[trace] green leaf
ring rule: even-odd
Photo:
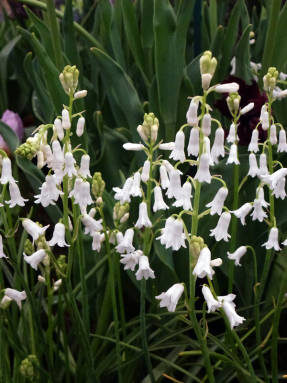
[[[73,13],[72,0],[66,0],[65,5],[65,10],[62,25],[64,41],[64,47],[65,53],[69,60],[71,65],[76,65],[80,70],[80,60],[78,52],[78,48],[75,35],[75,31],[73,21]]]
[[[236,76],[237,76],[245,80],[247,84],[250,84],[251,82],[252,77],[250,63],[250,42],[249,44],[250,37],[249,37],[251,29],[252,29],[252,25],[251,24],[246,27],[238,44],[236,50]]]
[[[18,146],[19,144],[19,139],[15,132],[6,124],[2,121],[0,119],[0,133],[3,138],[7,144],[12,153],[13,152],[14,152]]]
[[[217,0],[210,0],[209,5],[208,12],[209,10],[209,15],[210,33],[213,37],[217,30],[218,21],[217,20]]]
[[[285,69],[284,66],[286,64],[287,58],[286,34],[287,16],[287,3],[286,3],[280,13],[277,28],[276,34],[273,42],[274,50],[274,52],[273,57],[271,62],[272,66],[276,66],[276,67],[279,71],[283,71]]]

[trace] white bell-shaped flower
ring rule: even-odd
[[[260,117],[260,121],[262,126],[262,129],[266,131],[269,127],[269,117],[266,104],[264,104],[261,109]]]
[[[233,164],[239,165],[240,163],[238,157],[237,149],[237,145],[236,144],[232,144],[230,148],[229,156],[227,161],[226,164],[230,164],[235,163]]]
[[[130,191],[130,195],[132,195],[134,197],[141,197],[142,195],[141,186],[140,188],[141,182],[141,176],[139,172],[136,172],[133,177],[133,182]]]
[[[170,243],[169,239],[173,229],[173,225],[175,221],[176,220],[172,217],[168,217],[165,223],[165,227],[162,229],[161,230],[161,235],[156,239],[160,240],[160,241],[162,245],[167,245],[165,244]]]
[[[254,103],[252,102],[250,103],[249,103],[244,107],[240,110],[240,115],[243,115],[249,112],[250,111],[254,108]]]
[[[22,303],[22,301],[26,299],[27,297],[26,292],[24,291],[20,291],[10,288],[6,288],[4,291],[5,296],[15,301],[20,309],[21,309]]]
[[[57,245],[60,247],[67,247],[71,246],[67,244],[65,240],[65,226],[63,223],[59,222],[55,225],[55,226],[52,238],[48,243],[50,246],[54,246]]]
[[[189,156],[191,155],[197,157],[199,153],[199,149],[200,143],[199,145],[200,139],[200,132],[198,127],[193,127],[190,132],[190,135],[187,150]]]
[[[77,175],[77,172],[75,166],[76,161],[74,158],[72,153],[71,152],[67,152],[65,155],[65,162],[64,175],[68,175],[68,177],[72,177],[73,175]]]
[[[139,250],[134,251],[134,252],[126,254],[121,254],[120,264],[121,262],[124,266],[124,270],[129,270],[134,271],[139,262],[139,258],[142,254],[142,252],[143,251]]]
[[[278,242],[278,228],[276,227],[272,227],[269,233],[268,241],[261,245],[268,249],[268,250],[273,248],[276,251],[282,250],[281,249]]]
[[[277,138],[276,125],[274,124],[272,124],[270,128],[270,138],[269,138],[271,145],[276,145],[277,143]]]
[[[286,137],[286,133],[284,129],[280,129],[279,136],[279,141],[277,151],[280,152],[287,152],[287,146]]]
[[[150,174],[150,161],[148,160],[147,159],[144,163],[142,170],[141,177],[141,178],[143,182],[147,182],[149,180]]]
[[[197,276],[199,278],[205,278],[206,276],[210,279],[212,279],[214,274],[215,274],[214,270],[211,268],[214,266],[220,266],[222,262],[216,262],[212,264],[211,257],[211,253],[208,247],[204,247],[200,252],[198,259],[193,271],[193,275]]]
[[[5,184],[9,182],[15,182],[15,180],[13,176],[12,177],[12,172],[11,161],[8,157],[4,157],[2,161],[2,171],[0,180],[1,184]]]
[[[282,177],[277,183],[272,193],[273,196],[274,194],[276,198],[282,198],[280,199],[284,200],[286,196],[285,187],[286,180],[285,177]]]
[[[92,236],[93,239],[92,244],[92,250],[99,252],[100,252],[102,243],[105,239],[105,234],[103,233],[98,232],[94,232]]]
[[[154,198],[153,211],[155,212],[159,210],[166,210],[169,208],[167,204],[165,203],[163,199],[161,187],[160,186],[156,186],[154,189]]]
[[[267,163],[267,158],[265,153],[261,153],[259,159],[259,166],[258,175],[263,176],[268,175],[269,173]]]
[[[195,127],[198,126],[198,118],[197,114],[198,108],[198,102],[193,101],[193,99],[192,99],[189,106],[188,110],[186,114],[187,123],[190,125]]]
[[[171,151],[175,149],[175,142],[169,142],[167,143],[163,143],[159,144],[159,149],[162,150]]]
[[[273,190],[275,189],[277,184],[280,179],[284,177],[285,178],[287,174],[287,168],[281,168],[272,174],[264,175],[260,177],[263,182],[269,185],[270,189]]]
[[[211,151],[211,157],[215,163],[218,163],[218,159],[219,157],[223,157],[225,156],[224,139],[224,131],[222,127],[218,127],[215,132],[215,136],[213,145]]]
[[[265,202],[264,193],[264,188],[260,186],[259,186],[256,191],[257,197],[257,198],[259,201],[261,205],[261,206],[265,208],[269,206],[269,204],[266,200]]]
[[[140,151],[144,149],[144,145],[139,143],[140,144],[134,143],[125,143],[124,145],[123,143],[123,148],[128,151]]]
[[[64,131],[62,125],[62,121],[58,118],[57,117],[54,121],[54,129],[56,133],[59,140],[62,141],[64,137]]]
[[[163,160],[162,163],[165,167],[168,173],[169,179],[171,175],[171,174],[174,170],[178,170],[177,171],[180,175],[184,174],[182,172],[177,169],[176,169],[171,165],[169,161],[165,160]]]
[[[230,222],[231,218],[231,214],[229,212],[225,212],[223,213],[222,213],[218,221],[217,225],[214,229],[210,230],[210,236],[214,236],[217,242],[223,239],[223,240],[227,242],[229,240],[230,236],[230,234],[228,234],[228,229]]]
[[[83,182],[82,178],[76,178],[74,184],[73,188],[70,192],[69,194],[69,198],[71,198],[79,195],[80,191],[80,187]]]
[[[258,129],[254,129],[252,132],[252,134],[250,142],[248,147],[248,151],[253,151],[251,152],[257,153],[259,151],[258,142],[259,134]]]
[[[203,116],[201,129],[203,134],[207,137],[210,135],[211,131],[211,115],[208,113]]]
[[[154,272],[150,267],[149,261],[147,256],[143,255],[141,255],[140,254],[138,263],[139,265],[138,271],[136,273],[136,279],[138,280],[142,280],[143,278],[146,280],[150,278],[153,279],[155,278]]]
[[[43,146],[43,151],[45,160],[49,169],[50,167],[51,169],[52,165],[53,155],[52,150],[50,146],[50,145],[47,144]]]
[[[27,233],[33,238],[33,242],[39,238],[39,236],[44,235],[45,232],[50,225],[49,225],[42,227],[28,218],[24,218],[22,222],[22,224]]]
[[[229,131],[229,133],[227,137],[227,141],[228,143],[232,143],[232,144],[236,142],[237,140],[238,142],[238,137],[236,133],[236,126],[233,122],[230,126]]]
[[[208,137],[204,136],[203,142],[204,144],[204,151],[207,155],[208,153],[209,159],[209,165],[212,166],[214,165],[214,162],[211,156],[210,147],[210,141]]]
[[[62,112],[62,123],[63,129],[70,129],[71,127],[71,123],[69,115],[69,111],[67,109],[63,109]]]
[[[77,123],[76,130],[76,134],[79,138],[80,137],[82,136],[84,132],[85,123],[85,119],[82,115],[78,120]]]
[[[168,188],[166,193],[168,198],[177,198],[179,195],[180,197],[181,189],[181,179],[179,171],[176,169],[172,169],[171,173],[170,174],[170,180]]]
[[[167,307],[168,312],[174,312],[178,303],[179,300],[184,291],[184,287],[182,283],[177,283],[170,287],[166,292],[162,292],[161,294],[155,297],[156,299],[160,300],[160,307]]]
[[[234,253],[227,252],[228,258],[228,259],[233,260],[235,261],[235,265],[237,266],[241,266],[240,262],[241,258],[245,255],[247,251],[247,247],[245,246],[240,246],[240,247],[233,252]]]
[[[259,173],[259,169],[257,164],[256,155],[254,153],[250,153],[249,156],[249,170],[247,175],[252,177],[252,178],[256,177]]]
[[[182,187],[179,195],[177,195],[176,200],[173,204],[173,206],[180,207],[182,206],[184,210],[192,210],[191,197],[192,199],[192,187],[191,183],[187,181],[184,184]]]
[[[9,206],[11,208],[15,207],[16,205],[21,206],[25,206],[25,202],[29,200],[27,199],[25,199],[21,196],[19,188],[16,183],[15,181],[10,181],[9,184],[10,200],[5,201]]]
[[[84,234],[90,234],[92,237],[94,233],[98,231],[101,231],[103,227],[102,224],[102,219],[98,220],[94,219],[93,217],[88,214],[83,214],[83,216],[81,220],[85,228],[84,229]]]
[[[215,299],[210,289],[207,285],[203,285],[202,289],[202,293],[207,304],[208,312],[209,313],[214,312],[221,307],[220,301],[219,303],[218,300]]]
[[[172,218],[173,217],[169,217],[166,221],[165,226],[161,231],[161,235],[157,239],[161,240],[160,241],[167,249],[171,247],[174,251],[175,251],[179,250],[180,246],[186,248],[185,241],[186,237],[183,230],[183,224],[181,220]]]
[[[215,92],[220,93],[234,93],[238,92],[239,88],[239,85],[237,83],[233,82],[231,83],[226,83],[218,85],[215,86]]]
[[[222,302],[222,307],[229,321],[231,329],[241,324],[245,321],[245,318],[241,316],[238,315],[235,310],[235,304],[225,299],[223,299]]]
[[[205,182],[210,183],[211,181],[211,176],[209,168],[210,157],[207,153],[203,153],[200,158],[198,168],[195,177],[193,178],[197,180],[200,182]]]
[[[86,178],[91,177],[90,170],[90,156],[88,154],[84,154],[81,158],[81,160],[80,167],[78,171],[78,175],[83,176],[81,177]]]
[[[177,161],[183,162],[185,159],[184,147],[185,141],[185,137],[184,132],[180,130],[180,131],[177,132],[175,139],[175,144],[174,148],[171,153],[169,157]]]
[[[117,252],[121,254],[125,253],[129,253],[134,252],[135,249],[132,243],[133,241],[134,232],[133,229],[129,228],[130,229],[127,229],[123,238],[119,244],[116,247]]]
[[[121,204],[124,204],[125,202],[129,202],[131,201],[130,196],[131,189],[133,184],[133,177],[128,177],[122,189],[118,187],[113,187],[113,191],[115,191],[114,199],[115,197],[115,199],[120,201]]]
[[[217,192],[215,196],[212,201],[205,205],[210,208],[210,215],[214,215],[216,214],[221,215],[225,200],[226,200],[228,194],[228,190],[227,188],[223,186]]]
[[[36,270],[38,269],[38,265],[43,261],[46,256],[47,255],[45,250],[44,249],[40,249],[32,254],[33,255],[28,256],[24,253],[23,252],[25,262],[27,262],[32,268]]]
[[[167,189],[169,186],[169,180],[167,170],[165,166],[163,165],[161,165],[160,168],[160,181],[162,189]]]
[[[147,206],[146,202],[141,202],[139,206],[139,216],[137,221],[135,225],[138,229],[142,229],[144,227],[152,227],[152,224],[148,216],[147,207]]]
[[[245,219],[252,209],[252,204],[250,203],[246,203],[241,206],[241,207],[234,211],[232,211],[232,212],[236,217],[240,219],[242,225],[246,225]]]
[[[85,181],[79,185],[79,193],[74,195],[74,202],[75,204],[79,204],[80,208],[85,210],[87,206],[93,203],[90,192],[90,186],[89,182]]]
[[[58,200],[59,196],[64,194],[61,190],[57,188],[57,184],[56,179],[54,175],[47,175],[46,177],[46,181],[44,182],[40,188],[40,194],[36,195],[35,194],[36,201],[35,199],[35,203],[41,203],[43,207],[46,207],[50,205],[55,205],[56,201]]]
[[[262,203],[259,199],[256,198],[254,201],[253,206],[253,212],[251,213],[252,219],[253,221],[257,220],[260,222],[262,222],[266,217],[267,219],[267,215],[263,208]]]
[[[4,252],[3,243],[3,239],[1,233],[0,235],[0,259],[3,258],[8,258]]]
[[[58,140],[54,140],[52,143],[52,146],[53,158],[51,162],[51,166],[54,171],[59,170],[57,171],[61,171],[63,169],[64,163],[64,154],[62,150],[62,148]]]

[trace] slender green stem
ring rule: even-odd
[[[47,331],[48,349],[49,370],[50,372],[50,381],[53,382],[53,374],[54,366],[53,368],[54,363],[53,358],[53,320],[52,305],[53,293],[50,278],[50,267],[46,266],[45,274],[45,278],[47,287],[47,292],[48,310],[47,315],[48,313],[48,327]]]

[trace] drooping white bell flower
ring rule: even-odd
[[[21,206],[25,206],[25,202],[29,201],[27,200],[29,199],[25,199],[21,196],[19,188],[16,183],[15,181],[10,181],[9,184],[10,200],[5,201],[9,206],[11,208],[15,207],[16,205]]]
[[[272,124],[270,128],[270,141],[271,145],[276,145],[277,143],[277,138],[276,125],[274,124]]]
[[[62,150],[62,148],[58,140],[54,140],[52,143],[52,146],[53,158],[51,162],[51,166],[54,171],[59,170],[57,171],[62,171],[64,164],[64,154]]]
[[[159,144],[159,149],[162,150],[171,151],[175,149],[175,142],[169,142],[167,143],[163,143]]]
[[[162,230],[160,236],[156,238],[159,239],[162,245],[164,245],[167,249],[171,247],[174,251],[175,251],[179,250],[180,246],[186,248],[185,241],[186,237],[183,231],[183,224],[181,220],[177,219],[176,220],[172,217],[169,217],[166,221],[165,226]]]
[[[47,175],[46,177],[46,181],[44,182],[40,188],[40,194],[36,195],[35,194],[36,201],[35,199],[35,203],[41,203],[43,207],[46,207],[50,205],[50,204],[55,205],[59,197],[59,196],[64,194],[61,190],[57,188],[57,184],[56,179],[54,175]]]
[[[48,243],[50,246],[54,246],[57,245],[60,247],[67,247],[71,246],[67,244],[65,240],[65,226],[63,223],[59,222],[55,225],[55,226],[52,238]]]
[[[234,93],[238,92],[239,88],[239,85],[237,83],[233,82],[232,83],[228,83],[217,85],[215,87],[215,92],[220,93]]]
[[[22,303],[22,301],[26,299],[27,297],[26,292],[24,291],[20,291],[10,288],[6,288],[4,291],[5,296],[15,301],[20,309],[21,309]]]
[[[200,158],[198,168],[195,177],[193,178],[197,180],[200,182],[205,182],[210,183],[211,181],[211,175],[209,169],[209,164],[210,158],[208,154],[207,153],[203,153]]]
[[[70,192],[69,194],[69,198],[71,198],[79,195],[80,189],[80,187],[83,182],[82,178],[78,178],[80,177],[76,178],[74,184],[73,188]]]
[[[276,227],[272,227],[269,233],[268,241],[261,245],[263,246],[267,249],[272,249],[272,248],[276,251],[282,250],[281,249],[278,242],[278,228]]]
[[[213,74],[207,73],[202,73],[201,75],[202,85],[202,89],[204,90],[208,90],[213,76],[211,75]]]
[[[103,226],[102,225],[102,219],[98,220],[94,219],[93,217],[88,214],[83,214],[83,216],[81,220],[85,228],[84,229],[84,234],[90,234],[92,237],[95,232],[102,230]]]
[[[286,196],[285,187],[286,180],[285,177],[282,177],[276,184],[276,185],[272,193],[273,196],[274,194],[276,198],[282,198],[280,199],[284,200]]]
[[[127,229],[123,238],[119,244],[116,247],[117,252],[121,254],[126,253],[130,253],[134,252],[135,249],[132,243],[133,239],[134,233],[133,229],[129,228],[130,229]]]
[[[232,211],[232,212],[236,217],[240,219],[242,225],[246,225],[245,219],[252,209],[252,204],[250,203],[246,203],[241,206],[241,207],[234,211]]]
[[[177,198],[179,195],[180,197],[181,189],[181,179],[180,174],[178,170],[173,168],[173,169],[170,174],[170,180],[168,188],[166,193],[168,198]]]
[[[227,161],[226,164],[230,164],[235,163],[233,164],[239,165],[240,163],[238,157],[237,149],[237,145],[236,144],[232,144],[230,148],[229,156]]]
[[[78,174],[84,178],[89,178],[91,177],[90,170],[90,156],[88,154],[84,154],[81,158],[80,169],[79,167]]]
[[[221,307],[220,301],[219,303],[218,300],[215,299],[210,289],[207,285],[203,285],[202,289],[202,293],[207,304],[208,309],[208,313],[214,312]]]
[[[250,103],[249,103],[244,107],[240,110],[240,115],[243,115],[249,112],[250,111],[254,108],[254,103],[252,102]]]
[[[234,253],[227,252],[228,256],[228,259],[233,260],[235,261],[235,265],[237,266],[241,266],[240,262],[241,258],[245,255],[247,251],[247,247],[245,246],[240,246],[240,247],[233,252]]]
[[[80,137],[82,136],[84,132],[85,123],[85,119],[82,115],[78,120],[77,123],[76,130],[76,134],[79,138]]]
[[[130,191],[130,195],[132,195],[134,197],[140,197],[142,196],[142,192],[140,187],[141,181],[141,176],[139,172],[136,172],[133,177],[133,182]]]
[[[154,189],[154,198],[153,211],[155,212],[159,210],[166,210],[169,208],[167,204],[164,202],[162,194],[161,187],[160,186],[156,186]]]
[[[138,262],[139,266],[138,270],[136,273],[136,279],[138,280],[142,280],[143,278],[146,280],[150,278],[153,279],[155,278],[154,272],[150,267],[149,261],[147,256],[143,255],[140,255],[139,258]]]
[[[215,163],[218,163],[218,159],[219,157],[223,157],[225,156],[224,139],[224,131],[222,127],[218,127],[215,132],[215,136],[213,145],[211,151],[211,157]]]
[[[40,249],[32,254],[33,255],[28,256],[24,253],[23,252],[25,262],[27,262],[32,268],[36,270],[38,269],[38,265],[43,261],[46,256],[47,255],[45,250],[44,249]]]
[[[45,165],[44,152],[42,150],[38,150],[37,153],[37,167],[38,169],[42,169]]]
[[[79,204],[80,208],[84,210],[86,209],[88,205],[92,204],[93,202],[90,192],[90,186],[89,182],[85,181],[83,181],[79,186],[79,193],[76,194],[75,192],[74,197],[74,202],[75,204]]]
[[[266,131],[269,127],[269,117],[266,104],[264,104],[261,109],[260,117],[260,121],[262,126],[262,129]]]
[[[170,235],[173,229],[173,225],[175,221],[175,220],[172,216],[168,218],[167,219],[165,222],[165,226],[162,230],[161,228],[161,235],[155,239],[161,240],[160,241],[162,245],[165,245],[170,242],[169,241]]]
[[[214,162],[211,156],[210,147],[210,141],[208,137],[204,136],[203,142],[204,144],[204,151],[207,155],[208,153],[209,159],[209,165],[212,166],[214,165]]]
[[[54,121],[54,129],[56,133],[59,140],[62,141],[64,137],[64,131],[62,125],[62,121],[58,118],[57,117]]]
[[[42,227],[28,218],[24,218],[22,221],[22,224],[27,233],[33,238],[33,242],[39,238],[39,236],[44,235],[45,232],[50,225],[49,225]]]
[[[265,201],[264,194],[264,188],[259,186],[256,191],[257,197],[257,198],[259,201],[261,205],[261,206],[265,208],[269,206],[269,203]]]
[[[5,184],[9,182],[16,182],[13,176],[12,177],[12,172],[11,161],[8,157],[4,157],[2,161],[2,171],[0,180],[1,184]]]
[[[129,177],[125,182],[122,189],[118,187],[113,187],[113,191],[115,191],[114,199],[115,197],[115,199],[120,201],[121,204],[124,204],[125,202],[129,202],[131,201],[130,197],[130,193],[133,183],[133,177]]]
[[[253,151],[251,152],[257,153],[259,151],[258,142],[259,134],[258,129],[254,129],[252,132],[252,134],[250,142],[248,147],[248,151]]]
[[[67,109],[63,109],[62,112],[62,125],[63,129],[65,129],[66,130],[71,128],[71,123],[69,115],[69,111]]]
[[[210,215],[214,215],[216,214],[221,215],[225,200],[226,200],[228,194],[228,190],[227,188],[223,186],[217,192],[215,196],[212,201],[205,205],[210,208]]]
[[[250,153],[249,156],[249,170],[247,175],[252,177],[252,178],[256,177],[259,173],[259,169],[257,163],[256,157],[254,153]]]
[[[143,251],[139,250],[134,251],[134,252],[126,254],[121,254],[120,264],[121,262],[124,266],[124,270],[129,270],[134,271],[136,266],[137,266],[139,261],[139,258],[142,254],[142,252]]]
[[[231,214],[229,212],[225,212],[223,213],[222,213],[215,228],[211,230],[210,231],[210,236],[214,236],[216,241],[219,241],[223,239],[223,240],[227,242],[229,240],[230,236],[230,234],[228,234],[228,229],[230,222],[231,218]]]
[[[169,186],[169,180],[166,167],[163,165],[161,165],[160,168],[160,181],[162,189],[167,189]]]
[[[140,151],[144,149],[144,145],[139,143],[140,144],[132,143],[125,143],[124,145],[123,143],[123,148],[128,151]]]
[[[45,160],[49,169],[50,167],[51,169],[52,165],[53,155],[52,150],[50,146],[50,145],[47,144],[43,146],[43,151]]]
[[[168,173],[169,178],[170,177],[172,172],[175,170],[181,175],[183,174],[180,170],[176,169],[171,165],[169,161],[165,160],[163,160],[162,163],[165,167]]]
[[[198,156],[199,152],[199,147],[200,135],[199,128],[197,127],[193,127],[190,132],[190,135],[187,150],[189,156],[192,155],[196,157]]]
[[[226,298],[222,297],[222,307],[227,317],[230,324],[231,329],[241,324],[245,321],[245,318],[241,316],[238,315],[235,310],[235,304],[231,301],[227,300]],[[234,294],[229,294],[232,295]]]
[[[215,263],[211,261],[211,253],[208,247],[204,247],[200,252],[196,265],[193,271],[193,275],[197,276],[199,278],[205,278],[206,276],[210,279],[212,279],[214,274],[215,274],[214,270],[211,268],[214,266],[219,266],[223,263],[221,262],[217,262],[218,260],[222,261],[219,258],[213,261],[217,261]]]
[[[147,159],[144,163],[142,170],[141,177],[141,178],[143,182],[147,182],[149,180],[150,174],[150,161],[148,160]]]
[[[286,133],[284,129],[280,129],[279,136],[279,141],[277,151],[280,152],[287,152],[287,146],[286,137]]]
[[[192,98],[188,109],[188,110],[186,114],[187,123],[190,125],[195,127],[198,126],[198,118],[197,114],[198,108],[198,102],[193,101],[193,99]]]
[[[270,189],[273,190],[276,188],[276,185],[281,178],[283,177],[285,178],[287,174],[287,168],[281,168],[272,174],[264,175],[260,177],[263,182],[269,185]]]
[[[100,252],[102,243],[105,239],[105,234],[103,233],[98,232],[94,232],[92,236],[93,239],[92,244],[92,250],[99,252]]]
[[[253,212],[251,213],[252,219],[253,221],[257,220],[260,222],[262,222],[266,217],[267,219],[267,215],[263,208],[262,203],[259,199],[255,199],[253,205]]]
[[[160,300],[160,307],[167,307],[168,312],[174,312],[178,303],[179,300],[184,290],[184,287],[182,283],[177,283],[172,286],[165,292],[163,292],[159,295],[155,297],[156,299]]]
[[[138,229],[142,229],[144,227],[152,227],[152,224],[148,216],[147,207],[147,206],[146,202],[141,202],[139,206],[139,216],[137,221],[135,225]]]
[[[232,144],[236,142],[237,140],[238,142],[238,135],[236,133],[236,126],[233,122],[230,126],[229,131],[229,133],[227,137],[227,141],[228,143],[232,143]]]
[[[72,153],[70,152],[66,152],[65,157],[65,162],[64,175],[68,175],[68,177],[72,177],[73,175],[77,175],[77,172],[75,166],[76,161],[74,158]]]
[[[203,134],[207,137],[210,135],[211,131],[211,115],[208,113],[207,113],[203,116],[201,129]]]
[[[4,252],[3,243],[3,239],[1,233],[0,236],[0,258],[8,258]]]
[[[192,206],[191,202],[192,194],[191,195],[192,188],[191,183],[187,181],[188,182],[185,182],[181,189],[181,191],[179,195],[177,195],[176,200],[173,204],[173,206],[180,207],[182,206],[184,210],[192,210]]]
[[[259,166],[258,175],[262,176],[270,174],[269,173],[267,163],[267,158],[265,153],[261,153],[259,159]]]
[[[182,162],[185,160],[184,146],[185,142],[185,137],[184,132],[180,130],[180,131],[177,132],[175,139],[175,144],[174,148],[171,153],[169,157],[175,160]]]

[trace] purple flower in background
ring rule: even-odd
[[[24,128],[22,120],[18,114],[12,111],[7,109],[3,114],[1,120],[2,121],[7,125],[15,132],[21,142],[22,138],[23,139],[24,132]],[[1,135],[0,136],[0,148],[6,151],[10,151],[6,143]]]

